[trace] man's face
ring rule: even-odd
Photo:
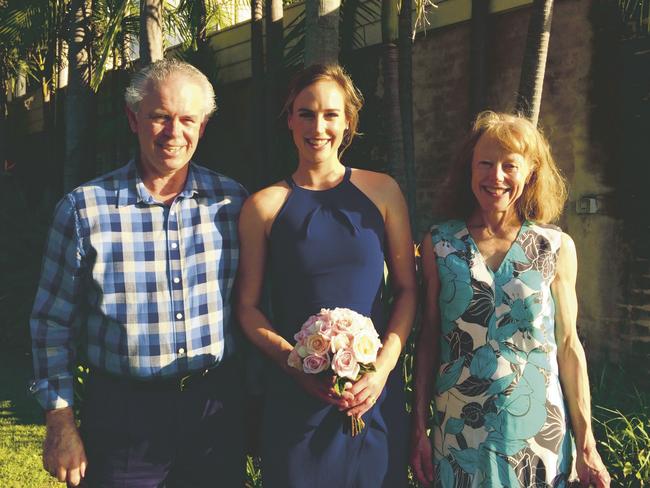
[[[136,114],[127,107],[127,113],[131,129],[137,134],[140,148],[140,163],[143,178],[171,176],[179,170],[184,169],[194,153],[200,138],[203,134],[207,120],[204,115],[204,103],[202,89],[191,79],[183,75],[173,74],[161,82],[150,84],[147,92],[140,103]]]

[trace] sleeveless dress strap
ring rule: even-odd
[[[285,181],[289,186],[292,190],[297,186],[291,175],[290,175],[285,178]]]
[[[351,168],[346,166],[344,175],[343,182],[347,182],[350,181],[351,175]]]

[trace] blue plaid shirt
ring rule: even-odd
[[[79,187],[64,197],[57,206],[45,249],[42,273],[31,317],[31,327],[35,374],[31,389],[44,409],[60,408],[73,404],[73,371],[77,346],[83,348],[90,366],[114,374],[142,379],[177,376],[211,366],[233,352],[230,299],[238,262],[237,219],[247,192],[238,183],[191,162],[184,189],[169,206],[156,202],[143,184],[133,161],[124,167]]]

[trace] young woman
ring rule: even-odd
[[[355,136],[362,97],[339,66],[313,66],[302,71],[293,79],[285,106],[287,120],[299,157],[298,167],[291,176],[249,197],[240,216],[241,256],[238,279],[237,315],[248,338],[275,363],[269,372],[262,435],[263,478],[265,487],[275,488],[319,486],[369,488],[406,486],[408,430],[402,379],[398,359],[413,322],[416,298],[412,242],[405,202],[397,184],[387,175],[345,167],[338,158]],[[347,307],[371,318],[383,341],[374,372],[366,374],[340,397],[333,392],[331,381],[290,368],[286,362],[295,342],[293,336],[307,318],[323,308]],[[264,272],[271,273],[273,324],[259,308]],[[394,295],[391,312],[386,318],[381,297],[386,260]],[[362,416],[367,426],[355,438],[346,433],[347,416]]]
[[[575,467],[583,486],[609,487],[609,476],[597,452],[591,426],[589,387],[584,352],[576,332],[576,253],[572,239],[555,226],[547,225],[561,214],[566,197],[565,184],[553,160],[546,140],[528,120],[511,115],[488,112],[480,114],[451,175],[447,201],[449,217],[457,217],[434,226],[422,243],[422,264],[426,298],[422,329],[417,348],[412,463],[416,475],[423,484],[447,487],[565,487],[571,475],[575,450]],[[431,388],[435,376],[435,412],[432,430],[433,451],[426,434]],[[570,425],[576,438],[574,447],[569,431]]]

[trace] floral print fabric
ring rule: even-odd
[[[449,221],[432,227],[431,232],[441,284],[439,300],[441,315],[441,364],[436,378],[435,395],[436,412],[432,433],[437,487],[565,487],[572,467],[572,446],[558,373],[554,323],[554,302],[549,288],[555,276],[555,267],[562,232],[556,227],[525,222],[497,271],[490,270],[484,260],[463,221]]]

